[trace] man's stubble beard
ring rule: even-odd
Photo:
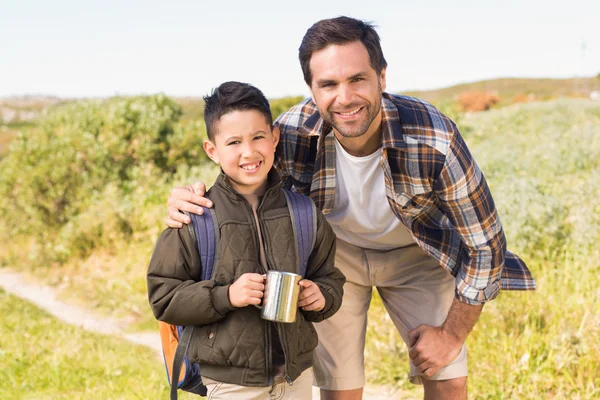
[[[330,125],[342,136],[346,138],[356,138],[365,134],[381,110],[382,87],[378,82],[378,96],[374,104],[368,104],[365,106],[367,113],[365,120],[357,127],[353,129],[346,129],[343,124],[337,125],[334,120],[333,114],[328,111],[325,113],[321,113],[324,120]]]

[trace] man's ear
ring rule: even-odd
[[[312,99],[313,98],[314,100],[314,95],[311,85],[307,85],[308,88],[310,93]]]
[[[386,70],[384,67],[381,72],[379,77],[380,81],[381,90],[384,91],[386,90]]]
[[[274,151],[275,151],[280,139],[280,129],[276,126],[275,125],[272,129],[273,143],[273,147]]]
[[[213,143],[209,140],[205,140],[203,144],[204,151],[205,151],[209,158],[217,164],[219,164],[219,159],[215,144]]]

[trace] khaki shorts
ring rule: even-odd
[[[250,387],[220,382],[204,377],[202,379],[207,388],[207,400],[304,400],[312,398],[312,387],[313,377],[312,368],[306,370],[290,385],[281,377],[277,377],[274,381],[273,385],[268,387]]]
[[[315,385],[327,390],[347,390],[361,388],[365,385],[364,362],[364,352],[368,310],[372,295],[372,287],[376,287],[388,313],[404,341],[408,343],[408,332],[422,324],[438,326],[444,322],[451,304],[454,298],[455,284],[454,278],[416,244],[403,248],[386,251],[373,250],[360,248],[337,239],[336,265],[347,277],[341,309],[332,317],[315,325],[319,339],[314,367]],[[437,372],[430,380],[444,380],[467,376],[467,365],[466,348],[463,344],[462,350],[454,361]],[[417,384],[422,383],[417,371],[411,361],[410,366],[410,381]]]

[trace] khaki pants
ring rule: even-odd
[[[312,386],[313,378],[312,369],[305,370],[290,386],[282,377],[275,379],[275,383],[271,386],[267,387],[251,387],[232,384],[215,381],[211,379],[203,377],[203,381],[207,388],[207,400],[303,400],[312,399]]]
[[[404,341],[408,342],[408,332],[422,324],[438,326],[443,323],[454,298],[455,288],[454,278],[417,245],[386,251],[373,250],[360,248],[337,239],[336,265],[345,275],[347,279],[341,308],[334,316],[315,325],[319,338],[319,345],[316,350],[317,360],[314,367],[316,385],[323,389],[334,390],[347,390],[361,388],[365,385],[364,362],[364,352],[368,310],[374,285],[377,289],[388,313]],[[463,344],[462,350],[454,361],[436,373],[430,380],[443,380],[467,376],[467,365],[466,348]],[[411,361],[410,370],[410,378],[413,383],[421,383],[421,378]]]

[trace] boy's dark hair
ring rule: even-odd
[[[272,125],[272,115],[268,101],[262,92],[257,88],[249,84],[233,81],[222,83],[222,84],[212,91],[210,95],[203,98],[205,102],[204,115],[208,138],[213,141],[215,133],[215,125],[222,116],[232,111],[247,110],[255,110],[262,114],[269,125]]]
[[[312,75],[310,69],[310,60],[314,52],[319,51],[331,45],[342,45],[357,41],[361,41],[368,51],[371,65],[378,75],[388,66],[383,54],[380,43],[380,39],[372,24],[349,17],[341,16],[336,18],[321,20],[308,29],[299,48],[299,58],[305,81],[311,87]]]

